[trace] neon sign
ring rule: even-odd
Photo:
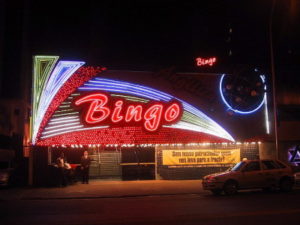
[[[182,100],[169,94],[144,85],[100,77],[97,75],[107,69],[103,67],[85,67],[81,61],[59,61],[59,56],[35,56],[33,91],[33,104],[31,134],[32,144],[48,146],[55,144],[79,145],[86,144],[132,144],[137,143],[141,144],[174,143],[192,143],[196,141],[207,142],[234,141],[233,137],[223,128],[197,108]]]
[[[65,95],[57,95],[55,100],[59,105],[43,130],[37,144],[40,145],[50,145],[59,143],[70,144],[96,144],[103,143],[108,144],[141,143],[185,143],[197,141],[220,141],[220,139],[233,141],[234,139],[221,127],[215,122],[199,110],[186,102],[180,99],[168,94],[149,87],[138,84],[98,77],[94,77],[82,85],[77,85],[78,89],[66,98]],[[104,93],[109,98],[106,106],[110,110],[109,115],[101,122],[88,124],[85,120],[86,114],[92,101],[88,101],[77,106],[74,103],[82,97],[97,93]],[[160,117],[161,119],[156,132],[151,132],[145,129],[144,122],[145,111],[154,104],[162,104],[164,107]],[[72,83],[77,84],[77,80],[87,76],[83,74],[93,74],[89,70],[76,76]],[[179,111],[178,121],[172,119],[176,117],[176,108],[178,105],[181,107]],[[90,114],[96,118],[101,116],[101,111]],[[169,107],[174,102],[179,104]],[[153,125],[153,118],[149,124]],[[158,113],[152,110],[152,114]]]
[[[288,154],[288,156],[289,162],[297,164],[297,165],[300,164],[300,145],[297,145],[291,149],[289,149]]]
[[[133,124],[142,123],[143,127],[148,131],[153,132],[160,128],[163,125],[176,123],[181,117],[182,113],[182,108],[181,104],[177,101],[172,101],[167,103],[161,102],[155,102],[147,104],[128,104],[127,106],[125,100],[119,100],[115,101],[110,99],[108,95],[103,93],[94,93],[77,98],[74,102],[75,107],[84,105],[84,112],[82,118],[85,123],[90,126],[97,125],[105,125],[118,124],[122,123],[126,125]]]
[[[259,82],[255,85],[260,84],[257,86],[261,89],[253,90],[249,95],[248,93],[249,98],[254,99],[252,98],[258,99],[256,103],[257,104],[251,105],[245,109],[239,109],[237,104],[235,105],[230,105],[235,102],[234,101],[230,99],[226,99],[226,96],[234,97],[235,101],[239,102],[240,101],[246,102],[245,98],[246,94],[244,93],[242,89],[243,88],[242,84],[238,84],[236,89],[239,90],[241,89],[240,93],[230,93],[226,95],[226,91],[228,90],[232,90],[231,84],[225,84],[227,83],[223,80],[227,77],[224,73],[221,77],[219,85],[219,89],[220,95],[224,103],[228,108],[230,110],[236,113],[243,114],[250,114],[255,112],[261,108],[265,102],[267,98],[266,93],[266,88],[265,79],[263,75],[260,75],[258,79]],[[263,97],[259,98],[258,92],[263,92]],[[239,95],[243,96],[244,98],[245,99],[240,98]],[[250,82],[246,83],[248,84],[250,88]],[[261,84],[259,83],[261,80]],[[244,77],[243,82],[245,79]]]
[[[196,65],[199,66],[204,66],[209,65],[207,66],[212,66],[216,63],[217,59],[216,57],[204,58],[199,57],[197,58],[196,59]]]

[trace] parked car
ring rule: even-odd
[[[300,172],[298,172],[294,174],[295,184],[297,187],[300,187]]]
[[[0,161],[0,187],[4,187],[5,185],[5,187],[10,185],[11,178],[13,173],[13,167],[12,169],[9,165],[9,162],[4,161]]]
[[[10,183],[14,170],[12,165],[13,165],[14,152],[13,150],[1,149],[0,150],[0,187],[7,186],[8,186],[12,183]]]
[[[252,189],[261,188],[264,190],[270,190],[276,188],[286,192],[292,190],[294,183],[294,177],[293,172],[290,166],[278,160],[244,160],[236,164],[234,167],[233,167],[224,172],[208,175],[203,178],[202,184],[204,190],[210,190],[212,193],[217,195],[223,192],[228,195],[234,195],[238,190],[245,189]]]

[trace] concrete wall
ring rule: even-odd
[[[289,163],[288,154],[289,156],[288,151],[293,148],[298,144],[299,146],[300,142],[298,141],[280,141],[278,145],[278,159],[284,162]],[[274,142],[264,142],[259,145],[259,154],[261,159],[277,159],[277,155],[276,151],[275,144]]]
[[[259,145],[259,153],[260,159],[276,159],[276,156],[275,143],[271,142],[264,142]]]

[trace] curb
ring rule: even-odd
[[[82,199],[96,199],[115,198],[134,198],[143,197],[162,196],[168,196],[187,195],[198,195],[201,193],[181,193],[169,194],[165,193],[167,194],[150,194],[132,195],[122,195],[118,196],[114,195],[100,196],[78,196],[64,197],[54,197],[50,198],[40,197],[32,197],[20,198],[20,200],[70,200],[75,199],[73,200]],[[0,201],[2,200],[4,199],[0,199]]]

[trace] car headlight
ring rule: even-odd
[[[209,182],[215,182],[219,179],[218,178],[213,176],[210,176],[206,177],[206,180]]]
[[[295,180],[296,179],[300,179],[300,173],[298,174],[299,173],[295,174],[294,175]]]
[[[3,181],[7,181],[8,179],[8,174],[0,174],[0,180]]]

